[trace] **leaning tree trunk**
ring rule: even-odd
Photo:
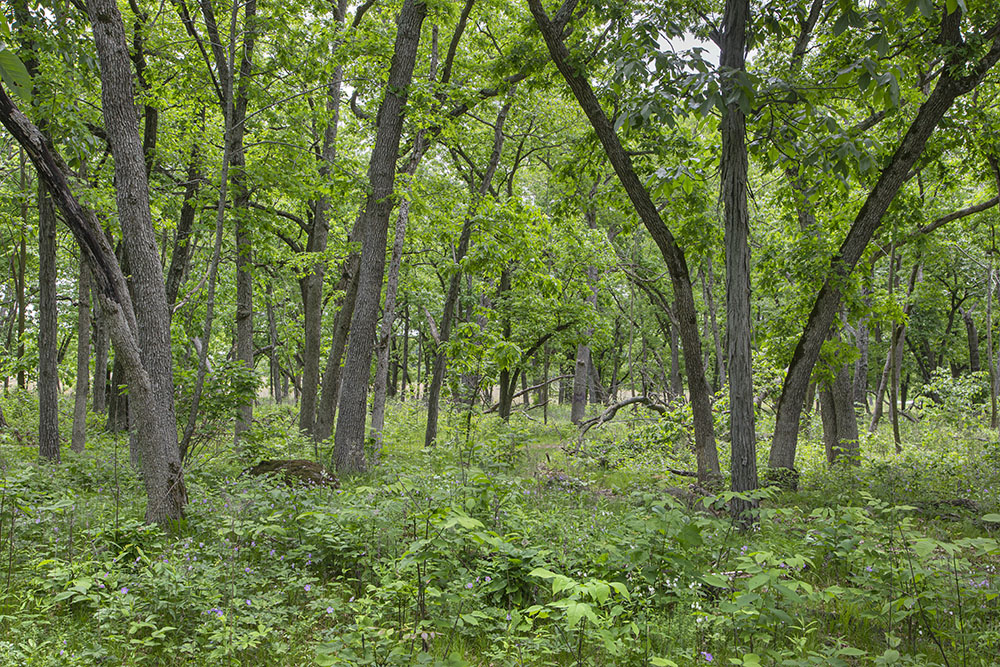
[[[932,93],[921,106],[896,150],[860,209],[845,239],[837,252],[831,259],[827,276],[820,290],[789,364],[779,401],[769,464],[770,468],[782,468],[794,471],[794,465],[801,411],[812,371],[837,312],[841,296],[840,286],[856,266],[896,194],[908,178],[913,166],[922,154],[929,138],[957,98],[973,90],[1000,58],[1000,25],[991,31],[993,41],[989,51],[977,62],[965,62],[966,49],[953,48]],[[956,11],[946,15],[942,22],[941,41],[956,48],[962,39],[959,28],[962,12]]]
[[[709,390],[701,358],[701,344],[690,276],[683,252],[660,216],[656,206],[633,168],[630,158],[615,133],[614,128],[590,85],[560,37],[570,12],[557,12],[557,24],[548,17],[540,0],[529,0],[530,9],[539,27],[554,62],[590,121],[615,171],[641,220],[655,241],[668,268],[675,294],[679,328],[687,370],[694,423],[699,482],[710,485],[720,476]]]
[[[434,357],[433,372],[427,395],[428,409],[427,423],[425,431],[425,447],[431,447],[436,443],[440,403],[440,395],[444,380],[447,364],[447,357],[443,348],[450,338],[461,281],[460,264],[467,254],[478,206],[488,192],[500,160],[504,141],[503,129],[511,104],[512,88],[506,100],[497,115],[492,151],[478,191],[473,192],[469,209],[466,214],[457,247],[454,254],[455,266],[449,282],[443,308],[440,330]]]
[[[394,203],[393,192],[406,97],[412,78],[422,24],[427,12],[427,5],[419,0],[405,0],[399,16],[394,50],[384,99],[378,113],[378,129],[368,172],[370,191],[361,217],[363,236],[357,284],[357,296],[348,339],[334,443],[334,463],[339,473],[359,472],[366,469],[364,445],[368,388],[377,318],[385,267],[385,253],[389,219]]]
[[[78,289],[77,366],[71,448],[74,452],[81,452],[85,449],[86,435],[86,421],[89,380],[90,336],[91,331],[90,310],[90,283],[88,269],[86,263],[81,260]]]
[[[58,346],[57,300],[56,215],[52,200],[44,183],[40,180],[38,187],[39,237],[39,326],[38,349],[39,357],[38,380],[39,408],[39,457],[57,464],[60,460],[60,445],[58,415]]]

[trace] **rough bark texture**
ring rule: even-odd
[[[135,110],[133,86],[128,47],[121,16],[114,0],[87,0],[100,63],[103,116],[115,163],[118,211],[130,263],[136,300],[143,306],[135,311],[135,335],[141,355],[139,360],[126,353],[126,367],[134,380],[130,379],[130,410],[135,419],[135,437],[142,453],[143,476],[148,498],[146,517],[151,523],[181,518],[186,498],[177,440],[169,317],[163,276],[150,212],[148,184]]]
[[[188,264],[190,260],[191,250],[189,244],[193,226],[197,211],[197,196],[201,178],[198,166],[199,158],[199,151],[197,141],[192,147],[187,170],[184,196],[175,237],[173,250],[166,280],[166,288],[167,302],[172,314],[177,298],[180,286]]]
[[[44,182],[40,181],[38,186],[39,248],[39,317],[38,350],[39,356],[38,379],[39,409],[39,457],[54,463],[60,462],[60,446],[58,416],[58,362],[56,234],[57,222],[53,203]]]
[[[427,12],[427,6],[418,0],[405,0],[398,19],[394,50],[385,97],[379,110],[377,122],[378,131],[372,153],[368,174],[370,189],[361,218],[364,229],[358,277],[357,297],[349,333],[334,445],[334,463],[339,474],[363,471],[366,467],[364,445],[368,387],[374,344],[374,337],[385,267],[385,252],[389,218],[394,204],[393,193],[397,159],[407,92],[412,79],[421,27]]]
[[[839,286],[854,269],[896,194],[905,182],[931,135],[955,100],[975,88],[1000,57],[1000,31],[994,30],[995,35],[990,49],[978,62],[966,64],[961,60],[963,49],[956,48],[945,66],[933,91],[922,105],[896,150],[863,204],[838,252],[831,258],[827,278],[820,290],[789,364],[778,405],[775,428],[769,462],[769,467],[792,469],[794,465],[800,416],[811,373],[823,342],[837,313],[841,295]],[[957,45],[962,41],[957,27],[961,12],[954,12],[942,21],[942,39]]]
[[[428,407],[428,414],[425,432],[425,448],[435,445],[440,409],[440,396],[447,365],[447,358],[442,346],[448,342],[453,324],[462,276],[459,266],[467,254],[475,220],[476,210],[480,202],[487,194],[499,163],[504,141],[503,129],[510,106],[510,97],[498,112],[495,125],[494,141],[490,158],[478,190],[473,193],[473,198],[465,218],[453,259],[455,265],[449,281],[443,308],[440,328],[434,360],[433,372],[427,395]]]
[[[582,74],[559,36],[572,8],[572,2],[557,13],[554,22],[544,11],[541,0],[529,0],[529,6],[554,61],[592,125],[615,171],[641,220],[655,241],[668,267],[675,295],[679,328],[685,360],[695,428],[696,449],[700,482],[710,484],[720,475],[708,387],[701,358],[701,347],[690,276],[683,252],[662,220],[653,201],[633,168],[631,160],[614,131],[612,123],[604,111],[586,78]]]
[[[315,201],[313,220],[305,250],[320,258],[312,264],[311,269],[302,282],[304,325],[304,338],[302,384],[299,420],[299,429],[305,433],[312,434],[315,424],[320,375],[321,332],[325,262],[322,258],[327,248],[330,200],[325,194]],[[337,151],[336,139],[339,121],[343,75],[343,67],[339,64],[334,70],[332,79],[327,89],[326,109],[328,114],[327,124],[324,130],[319,169],[320,181],[324,186],[331,174]],[[335,20],[339,26],[343,27],[347,5],[347,0],[335,0]],[[335,40],[331,50],[335,51],[340,45],[340,40]]]
[[[749,226],[747,203],[747,178],[748,160],[745,139],[745,116],[734,96],[739,94],[735,84],[735,74],[745,70],[746,29],[749,21],[749,0],[726,0],[720,62],[723,72],[722,90],[725,99],[731,99],[723,113],[721,128],[722,140],[721,174],[725,224],[727,320],[727,350],[730,404],[732,490],[738,492],[754,491],[758,486],[752,375]],[[754,523],[748,512],[758,503],[735,498],[731,506],[735,518],[745,526]]]
[[[152,336],[138,336],[139,327],[124,274],[97,218],[76,199],[69,184],[69,170],[55,152],[47,138],[18,110],[4,89],[0,85],[0,121],[24,148],[39,174],[51,191],[55,202],[90,265],[95,282],[95,294],[100,300],[109,331],[116,348],[116,355],[126,370],[134,401],[143,405],[140,414],[144,417],[166,405],[170,416],[170,428],[161,433],[156,429],[164,420],[149,420],[137,425],[141,442],[156,453],[162,451],[163,457],[152,456],[145,458],[146,470],[144,477],[149,503],[147,519],[159,521],[181,515],[185,495],[177,454],[176,428],[173,422],[172,389],[156,394],[151,371],[143,363],[151,358],[146,349],[159,353],[151,343]],[[141,247],[150,248],[155,265],[159,264],[151,226],[145,234],[138,234],[149,242]],[[126,215],[120,215],[128,229],[135,231],[135,220]],[[164,458],[166,462],[162,469],[152,467]],[[169,339],[166,339],[165,355],[169,362]],[[164,293],[161,316],[166,316]],[[170,451],[178,467],[171,467]],[[137,137],[137,122],[130,116]],[[138,164],[142,164],[141,152],[137,150]],[[162,276],[157,284],[163,290]]]
[[[89,386],[89,369],[91,325],[90,316],[90,282],[88,269],[85,262],[81,262],[78,286],[77,366],[71,448],[75,452],[82,452],[85,448],[86,430],[87,401]]]

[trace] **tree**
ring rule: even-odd
[[[529,0],[529,5],[554,63],[571,89],[591,123],[616,173],[640,218],[659,248],[669,271],[674,292],[688,379],[688,386],[694,414],[699,481],[712,484],[719,471],[708,386],[705,378],[690,276],[684,254],[660,216],[656,206],[635,171],[628,155],[617,136],[612,124],[587,80],[576,67],[562,37],[563,32],[572,16],[576,4],[575,0],[567,0],[550,20],[539,0]]]
[[[720,87],[726,103],[721,122],[722,143],[721,172],[725,225],[727,319],[727,352],[730,400],[732,487],[738,493],[757,489],[756,442],[752,370],[750,280],[749,217],[747,207],[747,178],[748,160],[745,139],[746,129],[744,107],[749,104],[740,79],[745,76],[746,29],[749,24],[749,0],[726,0],[723,22],[720,63],[723,79]],[[732,505],[734,516],[746,527],[754,522],[748,514],[756,502],[738,498]]]
[[[769,467],[793,471],[800,416],[813,367],[838,311],[844,282],[854,270],[897,193],[910,176],[930,137],[957,99],[975,89],[1000,58],[1000,22],[977,27],[975,43],[982,45],[977,49],[963,36],[962,19],[964,13],[959,6],[950,11],[944,10],[939,26],[938,41],[946,50],[945,61],[933,90],[922,104],[854,219],[848,234],[829,262],[825,280],[815,300],[792,356],[782,387],[769,461]]]
[[[357,295],[348,338],[334,446],[334,462],[338,472],[348,473],[366,470],[364,443],[366,430],[367,396],[375,331],[385,266],[385,252],[389,219],[394,203],[393,193],[400,139],[403,126],[403,116],[419,43],[421,27],[427,11],[426,3],[416,0],[405,0],[397,22],[397,35],[384,99],[379,109],[377,125],[378,129],[368,171],[370,189],[358,226],[362,232],[360,260],[357,281]]]

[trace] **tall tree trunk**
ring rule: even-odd
[[[369,166],[368,177],[371,188],[361,217],[363,236],[357,284],[357,296],[349,333],[334,443],[334,464],[341,474],[366,470],[364,446],[368,385],[370,375],[375,331],[385,266],[385,253],[389,219],[394,204],[393,191],[406,97],[412,78],[420,36],[420,31],[428,6],[419,0],[404,0],[397,24],[397,33],[385,96],[378,113],[378,128]]]
[[[439,334],[438,349],[435,350],[433,372],[427,395],[428,413],[424,445],[428,447],[434,446],[437,436],[438,419],[440,410],[440,396],[447,364],[447,358],[443,348],[450,338],[462,277],[460,267],[462,261],[467,254],[478,207],[487,194],[500,160],[504,139],[503,128],[510,108],[513,89],[511,89],[505,102],[498,113],[494,127],[494,140],[491,154],[478,191],[473,192],[471,201],[463,223],[458,245],[455,250],[453,260],[455,265],[449,281],[443,309]]]
[[[325,263],[323,258],[313,262],[303,282],[304,343],[303,357],[302,390],[300,403],[299,430],[311,435],[315,427],[317,403],[319,388],[323,302],[322,298],[325,272]],[[326,106],[328,121],[324,130],[319,170],[320,182],[325,185],[330,177],[337,153],[337,133],[339,124],[343,70],[343,66],[338,64],[334,70],[332,79],[327,87]],[[330,201],[328,196],[322,195],[315,201],[313,220],[305,251],[321,258],[327,249]],[[333,0],[334,17],[339,29],[343,29],[348,0]],[[334,55],[343,40],[339,37],[331,44]]]
[[[236,254],[236,357],[246,368],[248,373],[253,377],[255,366],[253,332],[253,247],[249,214],[250,191],[247,182],[244,143],[243,139],[246,125],[248,100],[256,26],[256,0],[247,0],[244,9],[244,37],[238,87],[235,97],[230,138],[233,171],[232,182],[234,216],[236,220],[235,232]],[[239,407],[235,430],[237,444],[252,425],[254,399]]]
[[[87,400],[89,387],[90,336],[91,332],[90,309],[90,285],[89,272],[85,261],[81,260],[78,289],[77,363],[75,387],[75,399],[72,432],[71,448],[75,453],[84,451],[86,439]]]
[[[44,183],[39,179],[38,188],[39,249],[39,323],[38,346],[39,358],[38,381],[39,407],[39,457],[58,464],[60,460],[60,441],[58,417],[58,345],[57,300],[56,215],[52,200]]]
[[[18,312],[17,321],[17,349],[18,361],[17,380],[18,388],[24,391],[27,387],[24,364],[25,358],[26,299],[25,290],[27,255],[26,242],[27,230],[29,226],[29,221],[25,156],[23,147],[19,150],[20,162],[20,190],[24,195],[21,205],[22,223],[23,227],[20,234],[20,245],[18,254],[17,273],[17,285],[16,296]]]
[[[724,73],[720,88],[728,102],[723,112],[721,132],[722,136],[721,175],[725,222],[727,320],[727,351],[729,383],[731,434],[732,488],[735,492],[749,492],[758,488],[753,395],[751,335],[749,220],[747,205],[747,178],[748,160],[745,139],[745,117],[739,102],[735,74],[745,72],[746,29],[749,22],[749,0],[726,0],[723,24],[720,65]],[[735,497],[731,506],[734,518],[745,527],[755,523],[750,511],[758,505],[755,501]]]
[[[529,6],[554,61],[591,123],[614,169],[640,218],[656,243],[667,265],[674,290],[681,337],[688,376],[694,422],[699,481],[704,484],[712,484],[720,476],[709,393],[701,358],[701,345],[690,277],[684,254],[660,216],[656,206],[632,166],[631,160],[614,131],[613,126],[587,80],[561,40],[562,31],[570,17],[574,3],[565,4],[556,15],[556,24],[547,16],[540,0],[529,0]]]
[[[88,0],[88,7],[99,58],[102,87],[102,110],[115,164],[117,203],[137,300],[143,306],[134,311],[134,330],[141,358],[130,357],[130,409],[135,417],[135,437],[142,451],[143,477],[148,499],[146,519],[158,523],[181,518],[187,500],[179,454],[174,406],[174,391],[169,314],[161,265],[159,260],[149,204],[149,191],[134,105],[135,101],[128,47],[121,16],[115,0]],[[127,343],[122,332],[120,347],[124,348]]]
[[[779,401],[769,464],[770,468],[785,468],[793,471],[801,411],[811,372],[837,312],[841,296],[840,285],[856,266],[896,194],[908,178],[914,165],[922,154],[927,141],[956,99],[974,89],[1000,58],[1000,30],[994,30],[990,50],[977,62],[963,61],[967,49],[953,48],[933,91],[921,106],[893,155],[866,199],[838,251],[831,259],[826,280],[820,290],[789,364]],[[955,11],[945,15],[942,21],[941,40],[946,44],[957,47],[963,41],[959,30],[962,11]]]
[[[191,256],[191,250],[190,246],[192,231],[198,208],[197,198],[201,177],[198,165],[199,161],[199,150],[197,142],[193,142],[191,150],[186,175],[184,198],[176,231],[173,250],[166,280],[166,292],[168,305],[172,316],[180,286]]]

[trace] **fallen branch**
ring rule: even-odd
[[[610,406],[599,416],[580,423],[580,431],[578,435],[578,441],[576,449],[572,453],[576,453],[580,450],[585,435],[592,427],[599,426],[611,420],[619,410],[630,405],[640,404],[662,415],[666,413],[667,409],[662,405],[656,402],[650,397],[645,395],[637,396],[621,401]]]

